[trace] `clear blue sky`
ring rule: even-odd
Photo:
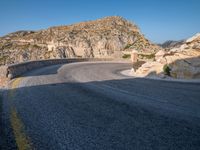
[[[97,19],[107,16],[111,16],[116,15],[121,16],[136,23],[140,28],[143,34],[149,39],[154,42],[159,43],[169,39],[173,40],[177,40],[187,38],[200,31],[200,0],[0,0],[0,36],[19,30],[37,30],[46,28],[51,26],[72,24],[78,22]]]

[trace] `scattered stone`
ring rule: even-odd
[[[163,57],[166,53],[164,50],[162,50],[158,51],[155,55],[155,60],[157,60]]]

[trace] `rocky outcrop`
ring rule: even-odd
[[[31,60],[51,59],[64,58],[72,58],[76,57],[80,58],[112,58],[121,57],[122,51],[127,51],[130,47],[139,51],[156,52],[161,48],[153,44],[146,39],[140,32],[138,28],[135,24],[128,21],[121,17],[107,17],[105,18],[76,24],[67,26],[63,26],[53,27],[45,30],[35,31],[20,31],[12,33],[0,38],[0,65],[16,63]]]
[[[139,68],[136,72],[137,75],[141,75],[146,76],[154,74],[154,75],[158,75],[164,77],[165,73],[166,75],[166,69],[165,71],[166,66],[167,66],[170,76],[175,78],[186,79],[195,79],[200,78],[200,35],[199,33],[194,36],[190,38],[182,45],[178,48],[174,48],[167,52],[163,51],[160,51],[156,53],[155,61],[146,63]]]

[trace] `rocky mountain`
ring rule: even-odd
[[[170,40],[165,42],[161,44],[158,45],[165,49],[169,49],[181,47],[180,46],[185,43],[185,40],[174,41]]]
[[[35,31],[20,31],[12,33],[0,38],[0,65],[8,64],[32,60],[34,60],[60,58],[86,57],[105,58],[116,58],[122,57],[122,51],[127,51],[134,48],[139,51],[150,52],[156,52],[161,49],[158,45],[153,44],[142,35],[138,27],[134,24],[121,17],[114,16],[100,19],[93,21],[84,22],[66,26],[51,27],[45,30]]]
[[[135,74],[138,75],[148,76],[149,75],[156,75],[164,77],[164,75],[169,75],[174,78],[189,79],[200,79],[200,32],[192,37],[186,40],[184,44],[183,44],[178,48],[173,48],[169,51],[165,51],[161,50],[155,54],[155,61],[151,62],[148,62],[144,64],[137,70]]]

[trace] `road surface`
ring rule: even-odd
[[[112,150],[154,149],[183,149],[187,150],[192,149],[196,150],[200,148],[200,84],[196,83],[185,83],[173,82],[145,79],[130,78],[120,74],[120,71],[128,68],[131,66],[125,63],[97,62],[88,63],[75,63],[63,65],[58,65],[44,68],[31,72],[20,78],[13,81],[10,85],[11,89],[7,91],[7,95],[4,102],[5,112],[10,115],[4,115],[3,123],[5,128],[9,128],[5,124],[10,122],[10,129],[4,129],[5,135],[12,133],[13,140],[15,144],[12,149],[17,147],[21,149],[25,148],[43,150],[43,149],[84,150]],[[13,144],[11,139],[11,144],[7,142],[7,146]]]

